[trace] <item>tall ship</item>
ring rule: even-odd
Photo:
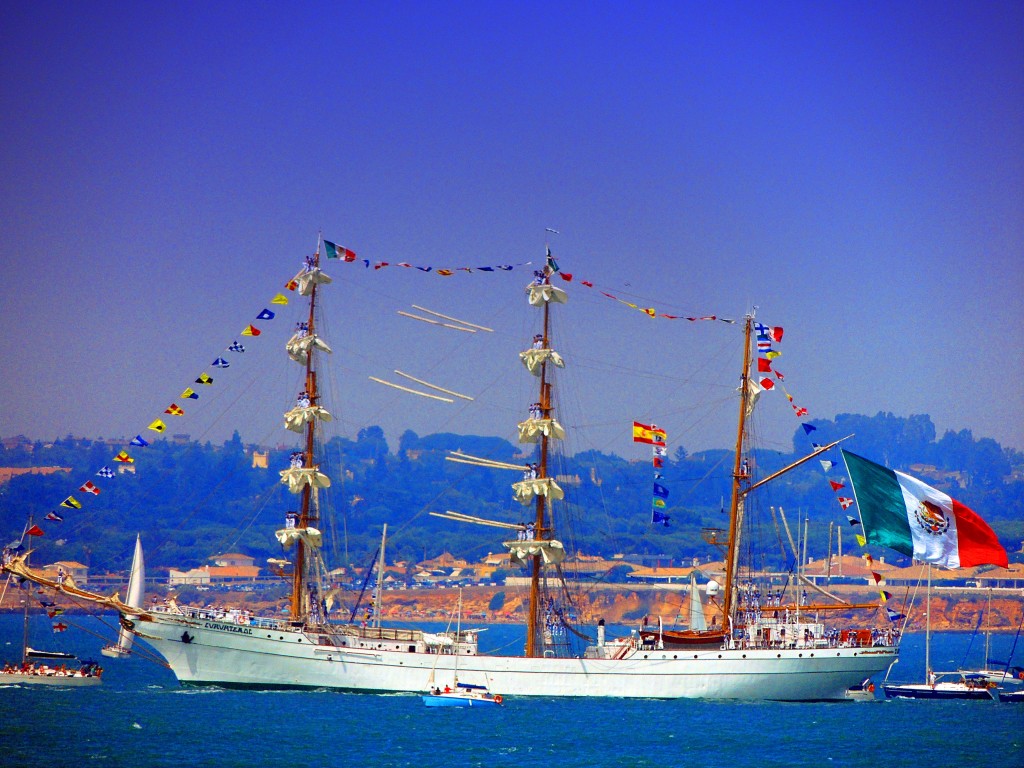
[[[501,696],[557,696],[799,700],[844,699],[847,689],[889,668],[898,657],[898,638],[865,630],[830,631],[826,605],[762,603],[741,565],[741,535],[748,498],[771,479],[834,446],[825,446],[771,477],[755,481],[750,472],[747,425],[758,391],[752,377],[754,316],[744,317],[736,442],[732,465],[728,529],[712,533],[709,540],[723,551],[726,562],[719,623],[692,631],[681,641],[651,633],[608,637],[603,620],[590,628],[575,625],[578,612],[562,572],[566,554],[557,524],[564,493],[552,471],[551,453],[566,433],[556,414],[555,373],[567,363],[552,346],[554,317],[569,295],[550,280],[557,269],[551,258],[524,291],[530,310],[539,314],[533,345],[519,355],[528,374],[536,378],[537,393],[528,418],[518,424],[518,440],[537,456],[511,490],[530,517],[525,521],[490,520],[458,512],[437,513],[451,520],[490,526],[501,531],[512,562],[527,570],[529,589],[524,647],[519,655],[481,653],[478,628],[439,632],[400,626],[381,626],[379,621],[338,623],[331,619],[320,493],[332,481],[319,465],[320,430],[331,417],[322,398],[318,371],[330,347],[320,334],[321,296],[332,279],[321,270],[320,247],[293,282],[309,305],[302,328],[286,343],[287,356],[304,369],[304,389],[284,423],[302,441],[280,478],[296,501],[276,535],[288,556],[280,565],[291,584],[286,616],[180,605],[172,601],[145,608],[49,579],[16,556],[3,568],[47,588],[120,613],[122,628],[160,653],[181,684],[270,689],[294,688],[427,693],[431,680],[452,678]],[[524,472],[524,466],[454,452],[449,458],[463,464]]]

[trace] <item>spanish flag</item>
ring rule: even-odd
[[[647,425],[633,421],[633,442],[637,442],[651,444],[664,444],[666,437],[666,432],[653,425]]]

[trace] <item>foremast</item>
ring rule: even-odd
[[[303,270],[293,281],[300,295],[308,297],[308,312],[306,320],[298,322],[295,332],[285,346],[291,359],[304,367],[304,390],[298,394],[295,407],[284,414],[286,428],[302,435],[302,450],[292,453],[290,468],[281,472],[282,482],[288,485],[290,491],[299,497],[299,509],[287,513],[285,528],[276,532],[277,539],[286,548],[295,545],[289,605],[290,620],[294,623],[305,623],[313,616],[321,620],[321,601],[314,579],[315,569],[319,564],[319,549],[322,541],[319,529],[319,489],[331,486],[329,478],[319,470],[316,454],[317,446],[317,432],[320,422],[332,420],[330,413],[322,406],[316,364],[318,352],[330,353],[330,347],[317,335],[317,315],[319,286],[330,283],[331,279],[319,267],[320,251],[319,245],[314,255],[306,259]]]

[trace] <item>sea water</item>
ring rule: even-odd
[[[1024,705],[984,701],[893,701],[804,703],[508,697],[503,708],[426,708],[417,694],[374,695],[324,691],[268,692],[180,687],[169,670],[151,661],[144,645],[127,660],[100,657],[99,648],[112,637],[115,620],[65,615],[72,628],[61,635],[34,636],[35,647],[67,650],[102,662],[104,685],[90,689],[0,686],[0,766],[124,766],[139,767],[250,766],[391,768],[569,766],[697,766],[930,767],[937,766],[1012,768],[1024,765]],[[952,669],[963,663],[971,633],[941,633],[933,636],[932,657],[936,669]],[[923,635],[907,635],[891,680],[919,682],[924,676]],[[0,615],[0,661],[19,660],[22,628],[20,615]],[[521,627],[492,626],[480,635],[482,650],[521,644]],[[993,636],[991,657],[1006,658],[1014,636],[1002,634]],[[984,654],[984,638],[976,637],[968,663],[979,666]]]

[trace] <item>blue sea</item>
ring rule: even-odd
[[[98,688],[64,689],[0,686],[0,766],[169,766],[255,766],[388,768],[574,766],[728,766],[845,767],[1024,766],[1024,705],[977,702],[892,701],[815,703],[733,702],[589,699],[509,698],[501,709],[427,709],[417,695],[381,695],[328,692],[261,692],[179,687],[170,671],[139,656],[119,661],[99,656],[104,641],[85,630],[112,636],[100,619],[69,616],[75,627],[58,637],[35,636],[38,646],[72,651],[104,662],[104,684]],[[933,638],[933,664],[940,669],[959,666],[971,639],[969,633],[943,633]],[[891,679],[917,682],[923,677],[923,635],[908,635]],[[0,661],[20,659],[21,616],[0,615]],[[480,636],[483,649],[504,646],[522,634],[518,627],[494,626]],[[1011,635],[993,636],[993,657],[1005,658],[1014,640]],[[983,637],[975,638],[971,661],[981,664]]]

